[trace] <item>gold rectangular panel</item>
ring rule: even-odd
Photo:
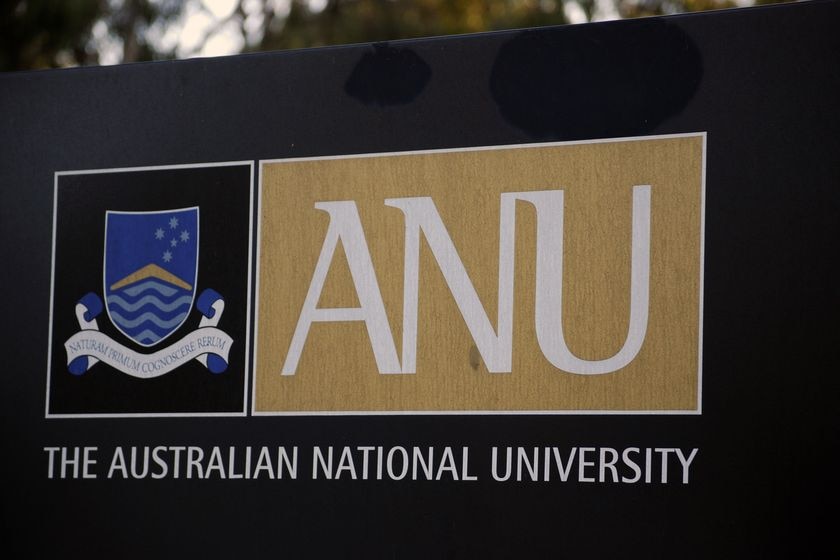
[[[261,163],[254,407],[254,414],[362,413],[700,413],[704,164],[705,133],[670,136],[342,157],[267,161]]]

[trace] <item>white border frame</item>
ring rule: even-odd
[[[680,138],[702,137],[700,210],[699,287],[699,301],[697,396],[696,410],[515,410],[474,410],[436,411],[432,410],[404,411],[276,411],[264,412],[255,410],[257,386],[256,373],[257,369],[260,285],[260,258],[262,246],[262,219],[257,222],[257,244],[254,299],[255,303],[253,362],[253,377],[250,412],[251,416],[400,416],[407,415],[442,416],[453,415],[488,416],[571,415],[575,416],[598,415],[702,415],[703,305],[705,262],[705,216],[707,131],[699,132],[573,141],[534,143],[395,152],[370,153],[313,157],[268,159],[258,161],[258,212],[262,210],[263,178],[263,168],[265,164],[380,157],[485,151],[612,143]]]
[[[150,166],[61,171],[54,172],[51,268],[49,326],[48,340],[45,415],[46,419],[61,418],[65,419],[92,418],[132,418],[136,417],[151,418],[174,417],[244,417],[248,415],[248,399],[250,379],[251,325],[253,286],[253,267],[254,219],[255,214],[254,201],[254,160]],[[250,170],[249,183],[248,259],[244,353],[244,367],[243,407],[241,412],[171,413],[71,413],[53,414],[49,413],[52,354],[53,344],[53,324],[55,288],[56,230],[57,224],[59,176],[86,175],[181,169],[223,167],[235,166],[248,166]]]

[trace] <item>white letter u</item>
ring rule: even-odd
[[[633,187],[632,245],[630,297],[630,315],[628,332],[622,348],[612,357],[601,360],[584,360],[574,355],[567,346],[563,332],[562,315],[563,241],[563,191],[544,191],[529,193],[517,193],[517,198],[533,203],[537,212],[537,227],[535,320],[538,343],[545,357],[558,369],[575,374],[587,375],[611,373],[627,365],[636,357],[644,341],[648,323],[649,301],[650,242],[650,210],[651,188],[648,184]]]

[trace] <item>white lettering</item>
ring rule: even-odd
[[[563,297],[564,196],[563,190],[503,193],[500,202],[497,331],[493,327],[464,265],[432,199],[423,197],[385,199],[385,205],[403,211],[405,226],[402,363],[398,357],[370,253],[354,201],[319,202],[314,206],[329,213],[330,221],[322,247],[282,371],[282,375],[295,375],[312,322],[364,321],[380,373],[415,373],[417,357],[420,235],[424,236],[480,354],[489,372],[511,372],[512,359],[515,229],[516,201],[527,202],[535,208],[537,220],[536,251],[535,327],[538,344],[544,356],[557,369],[579,375],[609,374],[628,365],[640,351],[647,332],[649,299],[651,186],[633,186],[629,320],[627,335],[620,349],[609,358],[588,361],[577,357],[566,344],[562,319]],[[317,307],[338,242],[343,244],[360,307],[356,308],[321,308]]]

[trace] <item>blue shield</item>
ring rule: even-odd
[[[199,208],[192,208],[147,212],[129,212],[107,211],[105,232],[104,279],[105,306],[110,320],[119,331],[142,346],[150,347],[164,340],[182,325],[192,309],[197,279],[199,224]]]

